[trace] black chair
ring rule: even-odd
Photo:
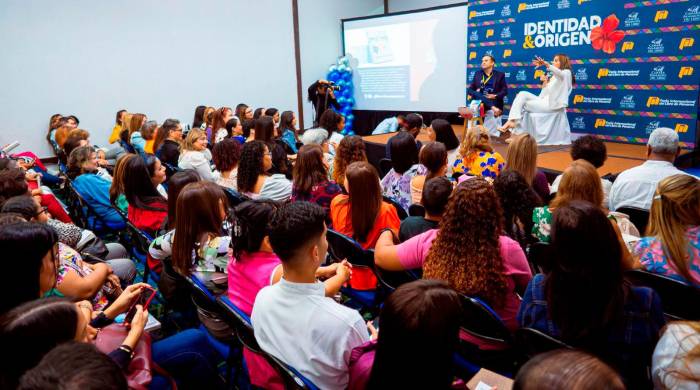
[[[631,270],[626,272],[626,279],[636,286],[642,286],[651,288],[657,292],[661,299],[665,315],[668,319],[675,320],[687,320],[696,321],[700,320],[700,293],[700,289],[688,284],[669,277],[656,274],[642,270]]]
[[[529,245],[527,252],[527,257],[533,274],[540,273],[547,273],[552,267],[553,261],[553,249],[550,244],[543,242],[536,242]]]
[[[396,210],[398,216],[401,221],[402,219],[402,221],[408,217],[408,214],[406,210],[396,201],[392,198],[385,196],[383,196],[383,200],[388,203],[392,205]]]
[[[248,200],[250,200],[251,199],[230,188],[224,187],[222,187],[225,193],[228,200],[229,206],[230,207],[234,207]]]
[[[374,250],[366,250],[358,243],[349,237],[328,228],[326,237],[328,242],[329,247],[328,252],[332,262],[337,262],[345,259],[352,264],[354,269],[362,268],[370,270],[376,276],[374,264]],[[377,294],[376,285],[374,290],[357,290],[344,287],[340,290],[352,300],[348,305],[352,307],[355,302],[359,308],[368,310],[371,312],[378,312],[379,303],[381,303],[380,294]]]
[[[626,214],[630,217],[630,221],[636,226],[640,234],[644,235],[649,221],[650,214],[649,210],[642,209],[633,207],[621,207],[614,211]]]
[[[179,166],[174,166],[168,163],[161,160],[162,165],[165,167],[166,171],[166,178],[168,179],[174,175],[174,174],[183,170]]]
[[[419,204],[411,204],[409,207],[408,212],[409,216],[417,216],[424,217],[425,215],[425,209],[423,205]]]
[[[74,187],[72,181],[67,180],[66,185],[68,189],[68,211],[71,218],[76,224],[84,229],[91,230],[98,236],[104,240],[112,240],[117,238],[119,231],[110,228],[98,213],[94,209],[90,203],[86,201]]]
[[[379,175],[380,173],[380,178],[382,178],[393,168],[391,160],[387,158],[383,158],[379,160],[379,166],[380,170]]]
[[[520,328],[516,330],[515,335],[516,342],[525,356],[531,358],[538,354],[558,349],[572,349],[572,347],[538,330],[531,328]]]
[[[377,278],[382,287],[387,291],[386,295],[392,292],[402,284],[409,283],[420,279],[422,275],[422,270],[391,271],[387,271],[375,265],[374,271]]]
[[[152,271],[148,263],[148,258],[149,248],[153,238],[139,229],[129,221],[125,220],[127,228],[120,235],[120,240],[125,247],[128,248],[132,258],[143,264],[144,269],[143,274],[143,282],[148,283],[149,276],[157,283],[160,278],[156,272]]]

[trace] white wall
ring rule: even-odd
[[[388,0],[388,12],[400,12],[433,7],[445,5],[449,5],[459,3],[466,4],[466,2],[461,2],[453,0]]]
[[[335,62],[342,53],[341,19],[379,14],[383,13],[383,0],[299,0],[300,49],[301,61],[304,110],[304,121],[307,128],[312,125],[313,120],[311,103],[306,98],[308,86],[320,78],[325,78],[328,66]]]
[[[171,116],[190,124],[195,106],[202,104],[214,106],[234,106],[242,101],[254,107],[262,105],[297,110],[291,1],[273,0],[210,0],[202,1],[180,0],[130,0],[108,1],[68,0],[1,0],[0,5],[0,80],[0,144],[20,140],[23,144],[16,150],[31,150],[43,157],[52,155],[44,138],[50,114],[76,114],[81,120],[80,127],[89,130],[94,143],[105,144],[117,110],[124,108],[132,112],[142,112],[159,122]],[[323,16],[322,24],[338,17]],[[319,62],[331,60],[319,56]],[[302,0],[318,4],[323,1]]]

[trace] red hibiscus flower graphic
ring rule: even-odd
[[[619,24],[619,20],[615,14],[610,14],[603,22],[602,26],[596,27],[591,30],[590,38],[592,47],[596,50],[603,50],[604,53],[610,54],[614,53],[616,48],[616,44],[624,38],[625,34],[623,30],[616,30]]]

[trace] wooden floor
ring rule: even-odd
[[[597,169],[601,176],[608,174],[616,174],[633,167],[640,165],[645,161],[646,149],[646,145],[639,145],[609,142],[605,142],[607,150],[608,158],[602,167]],[[540,146],[538,149],[538,167],[542,169],[558,172],[562,172],[571,163],[570,150],[570,146]],[[395,134],[372,135],[363,137],[364,141],[380,144],[386,144],[387,140]],[[505,157],[507,153],[507,144],[501,143],[492,138],[492,144],[497,152]],[[457,125],[453,125],[453,129],[458,138],[461,140],[463,136],[464,126]],[[422,133],[418,136],[418,140],[427,141],[427,136]]]

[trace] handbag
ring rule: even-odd
[[[142,335],[133,351],[134,353],[125,375],[130,389],[145,390],[151,382],[154,365],[151,358],[151,340],[150,335],[144,331]],[[128,332],[128,328],[120,324],[112,324],[101,329],[97,335],[95,342],[97,349],[103,353],[108,354],[120,347],[127,336]]]

